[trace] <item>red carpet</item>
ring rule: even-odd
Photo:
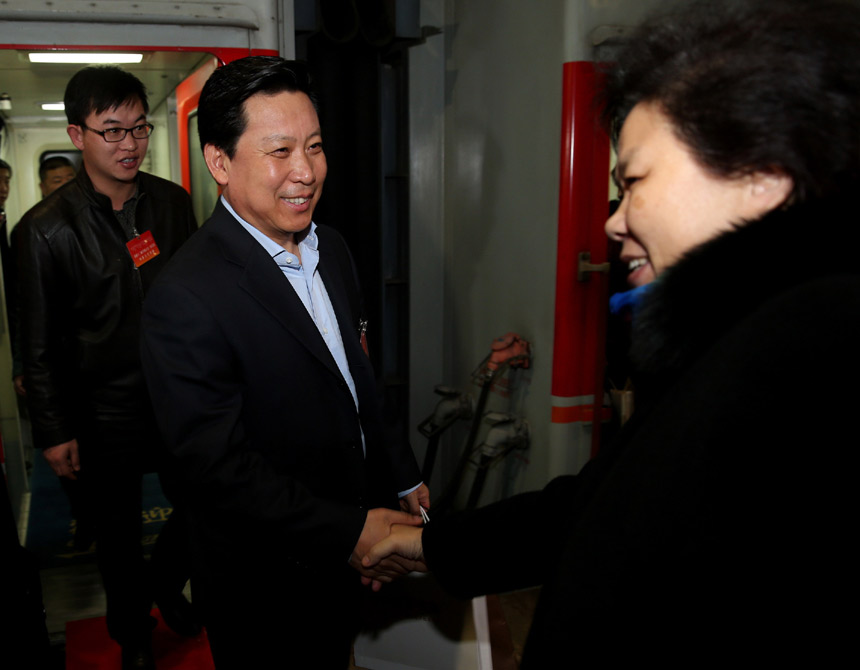
[[[119,645],[109,638],[104,617],[91,618],[66,623],[66,670],[118,670],[121,662],[121,653]],[[157,627],[153,632],[153,650],[159,670],[215,670],[205,632],[195,638],[186,638],[178,635],[165,626],[158,609],[153,609],[152,614],[158,621]]]

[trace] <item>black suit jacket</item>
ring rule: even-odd
[[[317,572],[344,566],[363,528],[367,508],[396,498],[396,492],[420,483],[420,473],[409,446],[386,439],[371,364],[360,345],[359,324],[361,304],[351,258],[342,238],[333,230],[319,225],[320,271],[335,312],[358,396],[359,413],[347,385],[310,316],[275,262],[219,202],[212,216],[167,267],[149,293],[144,309],[142,357],[160,427],[185,479],[194,523],[194,537],[205,570],[231,570],[238,561],[252,560],[257,567],[269,560]],[[366,458],[362,450],[361,430],[366,439]]]

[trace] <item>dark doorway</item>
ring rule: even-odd
[[[297,34],[297,58],[308,61],[314,74],[328,170],[324,193],[315,213],[315,220],[337,229],[345,238],[355,258],[364,295],[371,360],[384,385],[385,409],[389,421],[396,422],[403,438],[407,427],[402,422],[408,413],[408,341],[409,337],[408,268],[408,47],[419,40],[396,36],[397,3],[316,0],[311,21],[300,18],[297,2],[297,29],[308,29]]]

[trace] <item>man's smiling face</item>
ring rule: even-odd
[[[242,218],[281,245],[293,243],[295,235],[309,228],[315,207],[320,197],[327,170],[318,117],[309,97],[305,93],[284,91],[272,95],[261,93],[252,96],[245,103],[243,109],[246,127],[236,144],[234,155],[230,158],[210,145],[207,149],[207,163],[213,157],[216,165],[210,164],[213,175],[222,186],[224,197]]]
[[[148,147],[148,138],[134,139],[130,131],[120,142],[108,142],[100,135],[92,130],[102,131],[113,127],[132,128],[146,123],[146,115],[142,102],[137,99],[101,113],[90,112],[83,126],[69,125],[69,136],[77,148],[82,151],[85,168],[96,189],[103,193],[112,193],[115,186],[133,182],[139,171]]]

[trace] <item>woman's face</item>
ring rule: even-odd
[[[630,265],[628,281],[636,287],[652,281],[690,249],[737,225],[759,218],[767,212],[780,206],[792,191],[792,179],[777,171],[753,174],[735,178],[717,177],[700,165],[684,143],[678,139],[667,116],[653,103],[642,102],[636,105],[627,117],[620,134],[615,177],[623,196],[620,206],[606,223],[605,228],[610,238],[622,242],[621,259]]]

